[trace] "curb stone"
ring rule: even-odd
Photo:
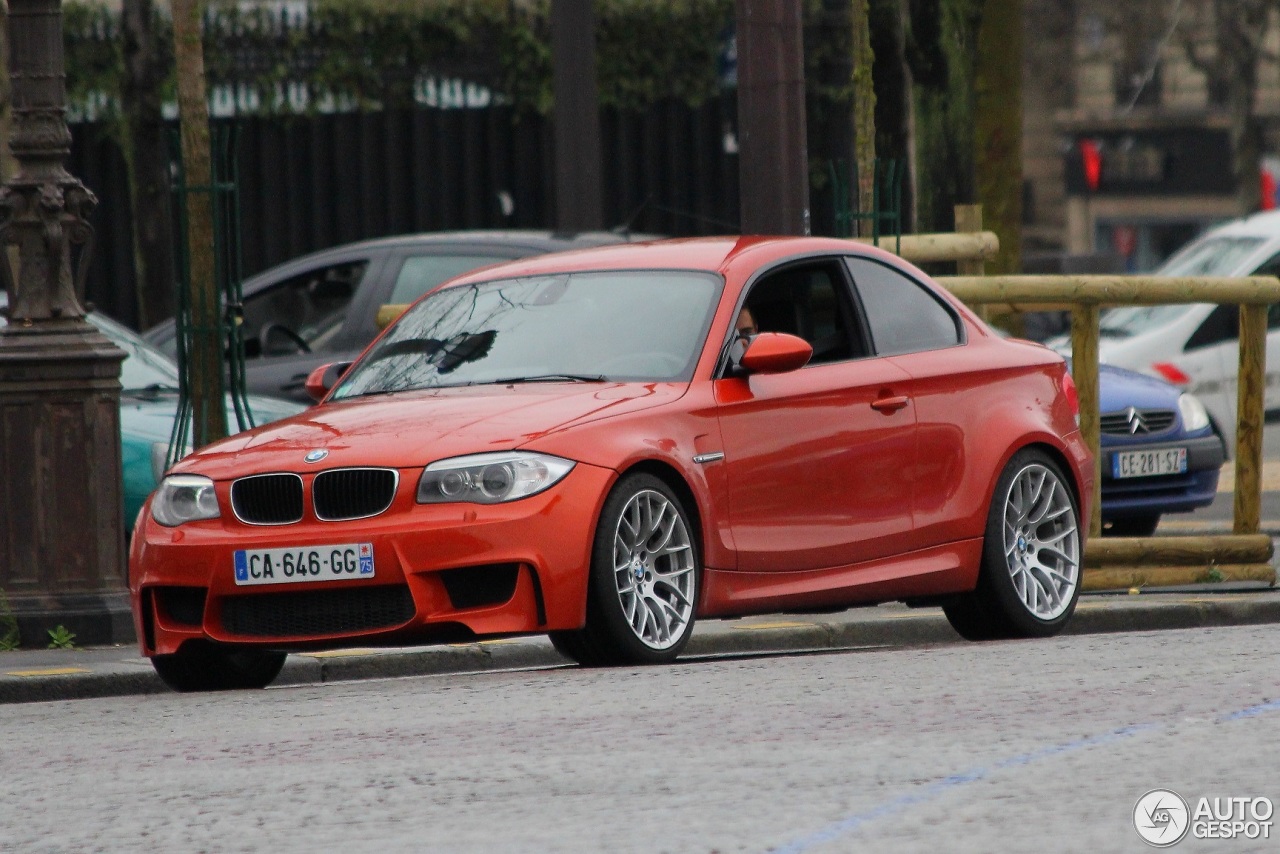
[[[881,646],[914,646],[964,643],[937,608],[913,610],[895,603],[820,616],[781,614],[699,624],[683,655],[693,657],[832,651]],[[351,650],[291,655],[273,686],[294,686],[356,680],[567,666],[571,663],[555,651],[545,636],[465,644],[389,650]],[[168,693],[146,659],[129,646],[71,651],[37,651],[0,654],[0,704]],[[1092,594],[1082,600],[1064,633],[1079,635],[1280,623],[1280,589],[1257,589],[1245,592],[1172,594]]]

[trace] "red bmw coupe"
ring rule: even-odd
[[[322,368],[313,377],[324,402],[291,418],[209,445],[173,467],[140,513],[130,554],[130,585],[140,646],[165,682],[179,691],[261,687],[276,677],[289,650],[437,642],[546,632],[560,651],[585,665],[670,662],[688,642],[695,620],[772,611],[826,610],[888,600],[941,605],[958,632],[971,639],[1054,635],[1069,620],[1077,601],[1093,463],[1078,431],[1077,395],[1062,358],[1040,345],[1000,338],[920,271],[885,252],[829,238],[726,237],[612,246],[511,262],[455,278],[415,303],[326,391]]]

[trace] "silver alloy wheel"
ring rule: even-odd
[[[696,578],[693,549],[686,524],[676,505],[661,493],[653,490],[641,490],[631,497],[622,510],[614,536],[613,563],[617,591],[625,619],[636,637],[646,646],[655,650],[668,649],[680,641],[689,628],[693,615]]]
[[[1040,620],[1051,620],[1061,615],[1071,604],[1079,581],[1080,565],[1080,536],[1069,489],[1047,466],[1033,463],[1024,467],[1013,480],[1006,497],[1004,513],[1004,554],[1015,592],[1028,611]]]

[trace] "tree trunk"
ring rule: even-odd
[[[210,138],[201,31],[202,4],[198,0],[173,0],[173,19],[187,225],[187,253],[189,261],[190,314],[189,386],[193,412],[193,446],[198,448],[227,435],[224,395],[223,342],[219,334],[221,305],[215,279]]]
[[[874,212],[874,191],[876,179],[875,113],[876,101],[873,78],[874,53],[871,46],[869,8],[869,0],[853,0],[853,36],[854,140],[858,190],[858,209],[861,214],[859,233],[863,236],[872,235],[873,223],[866,215]]]
[[[139,328],[145,329],[173,315],[175,310],[175,286],[174,239],[170,201],[169,158],[161,107],[165,70],[155,31],[155,10],[151,0],[124,0],[122,12],[123,46],[125,72],[122,87],[131,182]]]
[[[554,147],[556,226],[561,231],[588,231],[604,228],[602,163],[597,74],[595,15],[590,0],[552,0],[551,11],[554,110]]]
[[[986,227],[997,234],[1000,244],[999,253],[987,270],[996,274],[1017,272],[1020,266],[1022,215],[1022,37],[1023,27],[1022,0],[985,0],[978,32],[975,72],[974,149],[975,184]]]
[[[913,143],[913,80],[906,54],[906,32],[907,0],[875,0],[871,4],[872,37],[875,63],[874,74],[877,94],[876,107],[876,150],[882,158],[891,158],[898,164],[897,184],[901,191],[901,223],[903,231],[913,231],[914,164],[912,155]],[[890,192],[894,188],[884,185],[881,192]],[[884,198],[881,207],[886,207],[892,199]],[[889,225],[882,222],[882,230]]]

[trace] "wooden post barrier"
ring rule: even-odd
[[[1262,563],[1270,559],[1272,552],[1271,538],[1264,534],[1245,535],[1221,535],[1148,538],[1106,538],[1091,542],[1085,558],[1085,568],[1094,568],[1148,564],[1158,560],[1168,560],[1172,555],[1174,564],[1239,564]],[[1162,541],[1166,540],[1175,542],[1162,549]]]
[[[976,271],[964,275],[982,275],[983,262],[998,255],[999,243],[994,231],[976,231],[972,233],[905,234],[901,236],[898,254],[905,260],[918,264],[958,261],[976,266]],[[892,242],[882,238],[879,244],[879,248],[894,252]],[[855,238],[854,242],[875,246],[871,238]]]
[[[1267,305],[1246,304],[1241,306],[1239,319],[1240,331],[1237,402],[1236,455],[1233,532],[1237,534],[1252,534],[1260,531],[1262,454],[1263,441]]]
[[[1073,355],[1071,372],[1078,394],[1081,434],[1088,447],[1093,451],[1095,460],[1100,460],[1100,390],[1098,349],[1100,310],[1097,305],[1081,304],[1073,307],[1071,332]],[[1090,538],[1100,537],[1101,531],[1101,472],[1099,471],[1093,482],[1091,510],[1087,523]]]
[[[1266,313],[1268,304],[1280,302],[1280,279],[1267,276],[1237,277],[1045,276],[941,277],[937,281],[969,305],[998,305],[1012,311],[1070,309],[1073,313],[1073,376],[1080,394],[1082,431],[1097,459],[1101,459],[1098,427],[1097,368],[1099,310],[1108,305],[1149,305],[1210,302],[1240,304],[1240,351],[1235,465],[1234,534],[1251,536],[1259,531],[1261,507],[1262,433],[1264,410]],[[1165,537],[1104,539],[1100,538],[1100,471],[1095,481],[1094,510],[1085,557],[1084,589],[1191,583],[1195,581],[1237,579],[1276,581],[1275,569],[1268,564],[1272,553],[1271,539],[1263,534],[1241,547],[1241,537]],[[1126,563],[1125,569],[1112,568],[1115,563]]]

